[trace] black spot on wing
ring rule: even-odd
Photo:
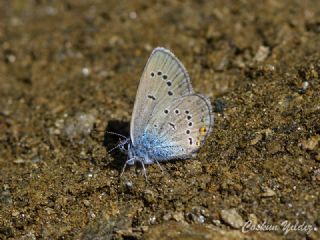
[[[147,97],[153,100],[156,100],[155,96],[152,95],[148,95]]]
[[[168,124],[175,130],[176,129],[175,124],[174,124],[170,122]]]

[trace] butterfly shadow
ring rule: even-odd
[[[111,120],[110,122],[109,120],[107,127],[106,126],[104,137],[103,144],[109,152],[108,154],[112,156],[113,160],[112,161],[107,163],[106,165],[108,168],[115,169],[119,171],[121,171],[124,165],[127,160],[127,156],[125,153],[121,152],[119,148],[116,148],[117,145],[119,145],[120,141],[125,139],[121,137],[113,134],[111,133],[114,133],[119,134],[128,137],[129,135],[130,123],[128,122],[121,121],[115,120]]]

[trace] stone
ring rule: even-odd
[[[239,214],[236,209],[229,209],[225,210],[222,210],[220,216],[221,214],[221,218],[225,223],[234,228],[237,229],[241,228],[243,226],[244,222],[242,218]]]

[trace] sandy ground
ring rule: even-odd
[[[16,0],[0,2],[0,229],[0,239],[306,239],[320,239],[320,59],[320,2],[292,0],[244,1],[219,0],[213,1],[119,1],[85,0],[55,1]],[[149,184],[145,180],[140,166],[129,167],[120,180],[119,176],[126,157],[118,152],[107,153],[119,139],[103,134],[106,129],[127,135],[136,92],[142,70],[152,49],[158,45],[171,49],[187,67],[195,90],[210,97],[215,113],[214,131],[194,159],[185,161],[174,161],[163,164],[164,175],[156,165],[148,165]],[[244,233],[242,228],[249,220],[254,227],[265,224],[265,228]],[[286,233],[283,223],[289,227]]]

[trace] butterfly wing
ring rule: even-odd
[[[208,136],[211,133],[214,119],[210,102],[207,98],[199,94],[192,94],[175,99],[168,108],[159,110],[152,117],[147,126],[146,135],[153,136],[156,140],[151,148],[150,153],[151,158],[161,161],[172,159],[183,159],[192,157],[192,154],[198,150],[202,143]]]
[[[137,139],[145,133],[146,127],[153,115],[162,109],[169,107],[172,102],[175,98],[193,93],[188,73],[183,65],[169,50],[158,47],[153,50],[145,67],[141,78],[137,93],[132,116],[130,130],[131,140],[134,146]]]

